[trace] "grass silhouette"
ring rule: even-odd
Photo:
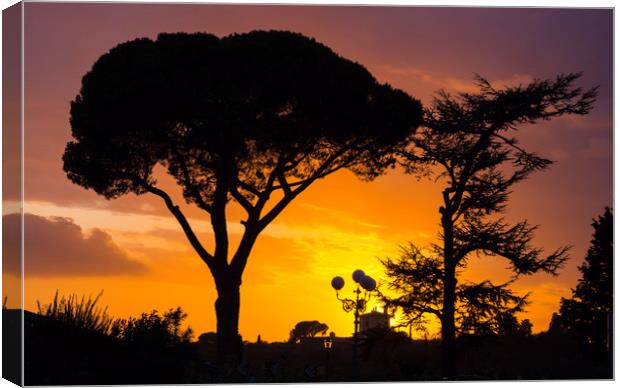
[[[58,289],[56,290],[53,301],[46,305],[42,305],[37,299],[38,314],[72,326],[85,329],[90,330],[104,334],[109,334],[115,319],[107,313],[107,306],[103,308],[98,307],[97,304],[103,293],[103,289],[94,299],[89,295],[87,300],[84,294],[78,302],[78,294],[72,294],[66,297],[65,296],[59,297]]]

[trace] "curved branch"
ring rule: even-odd
[[[331,166],[336,160],[347,152],[354,148],[357,144],[351,144],[353,145],[344,146],[324,161],[311,176],[299,182],[287,183],[288,187],[290,191],[286,192],[283,198],[268,211],[259,221],[259,226],[260,230],[264,229],[276,216],[280,214],[289,203],[315,181],[324,177],[327,175],[347,166],[351,158],[341,163],[339,163],[335,166]],[[290,190],[293,186],[298,186],[294,189]],[[262,207],[258,210],[261,211]]]
[[[231,185],[230,190],[231,196],[245,209],[249,216],[254,210],[254,208],[252,204],[244,195],[240,193],[237,187],[237,185]]]
[[[151,185],[143,184],[145,190],[163,199],[168,209],[175,217],[182,228],[187,238],[192,246],[201,258],[213,272],[215,269],[215,265],[213,256],[207,252],[198,239],[186,218],[177,205],[175,205],[170,196],[164,191]]]

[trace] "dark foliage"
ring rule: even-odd
[[[443,292],[443,265],[441,259],[424,253],[421,249],[411,244],[401,248],[401,255],[397,260],[389,259],[381,260],[388,280],[386,284],[390,290],[394,291],[399,296],[391,298],[384,297],[390,305],[401,309],[403,316],[401,320],[401,326],[411,326],[421,331],[425,331],[433,316],[442,322]],[[487,280],[479,283],[458,284],[456,289],[455,310],[456,331],[460,335],[476,335],[480,336],[497,335],[513,335],[527,332],[528,320],[523,328],[514,315],[522,311],[527,304],[527,296],[516,296],[508,287],[510,283],[496,285]]]
[[[175,346],[182,343],[190,342],[193,334],[192,328],[182,329],[182,322],[187,318],[187,314],[183,312],[181,308],[177,307],[176,309],[172,309],[160,315],[155,309],[149,313],[144,313],[138,318],[131,317],[127,320],[121,319],[114,321],[110,331],[111,335],[130,343],[143,345],[149,347],[163,348]]]
[[[315,320],[316,321],[304,321],[298,322],[295,326],[291,331],[289,337],[289,342],[293,343],[297,343],[306,338],[312,338],[319,334],[325,334],[329,328],[328,325]]]
[[[607,207],[603,214],[593,221],[592,225],[594,232],[584,263],[578,268],[582,274],[570,299],[562,298],[559,312],[553,314],[549,330],[549,335],[560,336],[570,336],[580,343],[585,351],[603,362],[611,360],[613,337],[612,317],[613,311],[613,211]]]
[[[238,354],[241,341],[238,334],[239,292],[242,274],[253,246],[260,232],[286,208],[288,204],[315,181],[341,169],[349,169],[362,179],[373,179],[395,164],[394,149],[408,138],[422,121],[421,103],[387,84],[379,84],[364,67],[339,56],[327,47],[300,34],[277,31],[256,31],[219,38],[209,34],[160,34],[156,40],[139,39],[121,44],[100,57],[83,79],[80,93],[71,104],[71,125],[73,140],[68,143],[63,158],[65,171],[71,181],[110,199],[129,193],[140,195],[149,193],[160,197],[182,228],[192,246],[213,273],[218,293],[216,305],[218,342],[224,355]],[[182,188],[185,200],[209,214],[215,239],[215,248],[211,253],[202,245],[185,216],[167,193],[158,187],[153,172],[157,165],[163,166]],[[245,230],[236,251],[230,250],[225,208],[232,199],[246,211]]]
[[[592,226],[594,230],[593,237],[584,262],[579,268],[582,274],[582,278],[578,282],[577,286],[574,292],[574,298],[588,304],[593,311],[598,311],[611,312],[613,305],[613,213],[611,209],[606,208],[603,215],[599,216],[597,220],[593,220]]]
[[[185,342],[173,347],[154,345],[144,352],[121,339],[92,330],[84,329],[25,311],[26,344],[25,361],[26,385],[36,385],[169,384],[204,384],[241,382],[278,383],[331,381],[336,382],[352,381],[353,370],[351,360],[352,340],[337,338],[328,352],[321,342],[283,343],[249,343],[244,345],[245,362],[237,368],[228,369],[214,364],[216,343],[211,340],[192,343]],[[454,378],[460,380],[487,380],[603,378],[607,376],[605,369],[587,357],[580,349],[578,342],[570,337],[543,335],[528,336],[460,337],[455,341],[459,351],[460,374]],[[385,330],[372,330],[367,333],[360,345],[359,381],[424,381],[441,379],[439,341],[412,341],[403,334]],[[3,310],[3,325],[20,323],[21,310]],[[309,369],[317,373],[310,375],[305,372]]]
[[[161,315],[156,312],[144,313],[138,318],[116,319],[103,330],[101,325],[89,324],[99,319],[80,320],[75,318],[76,314],[48,313],[52,311],[100,311],[94,317],[102,317],[101,310],[95,309],[97,299],[82,299],[82,303],[76,303],[77,299],[74,295],[68,298],[59,298],[57,293],[53,301],[37,315],[27,313],[25,328],[25,367],[26,385],[82,384],[153,384],[209,381],[207,377],[200,375],[201,368],[197,354],[190,344],[191,329],[180,329],[186,315],[180,308],[172,309]]]
[[[474,253],[506,258],[516,276],[544,271],[554,275],[567,258],[568,247],[561,247],[545,257],[542,250],[531,245],[536,227],[524,221],[511,225],[501,216],[505,208],[513,186],[533,173],[548,168],[551,161],[522,148],[513,134],[519,126],[568,114],[586,115],[591,110],[596,94],[596,89],[585,90],[574,86],[580,74],[558,75],[554,80],[535,80],[529,84],[497,90],[484,78],[476,77],[478,93],[463,93],[453,96],[443,91],[439,93],[425,113],[424,130],[414,136],[411,146],[403,155],[403,165],[409,173],[432,175],[443,182],[442,205],[439,210],[441,222],[441,244],[433,247],[434,254],[443,261],[439,276],[442,281],[441,319],[444,375],[449,378],[455,376],[455,308],[458,290],[456,270],[465,266]]]
[[[75,323],[83,320],[67,319],[60,314],[35,314],[25,311],[26,345],[26,382],[30,385],[186,383],[259,382],[297,382],[322,381],[327,378],[327,366],[330,381],[351,381],[351,341],[336,339],[330,356],[326,354],[321,342],[301,342],[297,344],[267,344],[263,342],[244,345],[247,361],[236,369],[225,369],[215,366],[215,333],[204,333],[197,343],[189,343],[191,330],[181,328],[186,315],[178,307],[161,314],[154,311],[124,320],[116,320],[107,334],[96,326]],[[527,319],[517,327],[517,333],[491,337],[462,335],[457,342],[461,355],[462,373],[454,378],[459,380],[510,379],[589,378],[605,377],[605,368],[580,351],[578,342],[570,336],[527,336]],[[366,331],[360,343],[361,359],[359,380],[367,381],[438,380],[440,376],[438,367],[439,349],[437,341],[412,341],[403,334],[384,329]],[[4,310],[3,314],[4,326],[19,325],[20,310]],[[61,300],[78,300],[75,296],[66,298],[56,295],[53,302],[46,306],[62,306]],[[75,311],[87,305],[98,311],[91,299],[88,303],[72,304]],[[62,309],[49,307],[41,311],[65,311]],[[309,377],[305,371],[309,368],[317,373]],[[11,342],[3,340],[3,346]]]

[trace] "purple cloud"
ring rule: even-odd
[[[24,248],[25,275],[36,277],[104,276],[135,275],[144,274],[148,270],[143,263],[132,260],[127,253],[115,244],[110,235],[99,229],[95,229],[88,235],[84,234],[81,227],[74,223],[72,219],[58,217],[48,218],[26,213],[24,217],[25,249]],[[3,216],[3,246],[4,270],[13,274],[19,274],[19,263],[20,219],[19,214],[9,214]]]

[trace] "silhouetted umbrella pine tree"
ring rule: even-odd
[[[290,331],[289,338],[289,342],[293,343],[297,343],[304,339],[308,338],[312,338],[319,334],[325,334],[329,328],[326,324],[320,322],[315,320],[316,321],[302,321],[297,323],[294,328]]]
[[[436,247],[436,254],[443,259],[441,272],[442,290],[441,328],[442,332],[442,366],[444,376],[449,378],[455,375],[455,306],[457,291],[456,269],[465,266],[472,252],[507,258],[516,276],[542,271],[554,274],[567,258],[568,247],[560,248],[544,257],[542,250],[531,245],[536,228],[525,221],[510,225],[500,216],[505,208],[513,186],[534,172],[546,169],[552,162],[522,148],[513,136],[519,126],[568,114],[586,115],[591,110],[596,94],[596,88],[585,91],[573,85],[581,74],[566,74],[551,80],[535,80],[525,86],[521,85],[498,90],[482,77],[476,77],[479,93],[460,93],[454,96],[442,91],[436,97],[425,113],[424,129],[416,135],[408,151],[404,153],[404,165],[409,173],[436,173],[445,184],[442,194],[442,204],[439,210],[441,222],[441,245]]]
[[[209,34],[160,34],[156,40],[140,39],[121,44],[99,58],[83,79],[80,93],[71,104],[71,124],[73,140],[68,143],[63,157],[65,170],[70,180],[111,200],[127,193],[140,195],[148,193],[159,196],[180,225],[192,246],[211,271],[216,284],[217,347],[221,357],[234,360],[240,357],[241,341],[238,331],[240,288],[243,272],[257,237],[292,201],[315,181],[342,169],[348,169],[364,180],[371,180],[395,164],[393,150],[412,134],[422,121],[422,105],[404,92],[377,82],[363,66],[343,58],[322,44],[296,33],[271,31],[258,31],[219,38]],[[163,166],[182,188],[185,200],[209,214],[215,241],[214,251],[208,251],[199,240],[185,216],[169,195],[158,186],[152,171],[157,164]],[[229,246],[226,207],[232,199],[245,210],[244,231],[236,250]]]

